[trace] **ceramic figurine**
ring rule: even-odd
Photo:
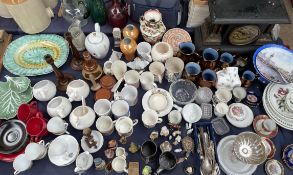
[[[150,135],[149,137],[152,141],[156,140],[159,136],[159,133],[157,131],[153,131]]]
[[[184,168],[184,172],[188,175],[190,175],[194,174],[194,170],[195,171],[193,167],[191,166],[187,166]]]
[[[129,62],[128,61],[127,66],[132,69],[135,70],[139,70],[137,71],[141,70],[144,70],[149,64],[149,62],[145,60],[142,60],[138,57],[137,57],[133,60],[135,61]]]
[[[127,143],[127,137],[125,136],[121,136],[119,140],[120,143],[124,145],[125,144]]]
[[[114,47],[119,47],[120,46],[121,38],[121,32],[120,28],[115,27],[114,29],[113,27],[113,33],[112,31],[114,42]]]
[[[68,84],[75,79],[72,75],[67,73],[63,73],[55,66],[54,61],[51,55],[48,54],[44,56],[45,61],[52,66],[54,72],[57,79],[56,84],[57,89],[61,91],[66,91]]]
[[[151,175],[152,171],[151,167],[147,165],[143,168],[142,173],[142,175]]]
[[[90,33],[86,38],[85,41],[85,46],[88,52],[94,57],[98,59],[103,59],[107,54],[110,46],[110,42],[109,39],[106,34],[105,34],[100,31],[100,27],[99,23],[96,23],[95,26],[95,32]]]
[[[79,52],[73,43],[73,38],[71,33],[70,32],[66,32],[64,35],[64,37],[67,41],[69,44],[73,58],[71,59],[70,66],[73,70],[81,71],[83,67],[83,60],[80,56]]]
[[[160,134],[162,136],[167,137],[169,134],[169,129],[165,126],[164,125],[161,129]]]
[[[72,37],[72,42],[74,46],[75,46],[78,51],[83,51],[85,48],[85,39],[86,37],[84,33],[81,28],[80,21],[81,20],[74,20],[72,24],[69,26],[68,31],[69,32],[71,33]]]
[[[164,141],[160,146],[161,151],[163,152],[167,151],[171,151],[172,149],[172,144],[171,146],[170,142],[166,141]]]
[[[135,40],[136,42],[137,40],[139,35],[139,31],[138,28],[131,24],[128,24],[125,28],[124,26],[123,33],[123,37],[126,38],[124,37],[129,37]]]
[[[127,7],[118,0],[112,0],[112,5],[109,7],[107,11],[108,19],[109,24],[113,27],[123,28],[127,23],[128,17]]]
[[[109,141],[108,144],[108,148],[112,149],[116,149],[118,145],[117,141],[113,139]]]
[[[140,30],[145,41],[149,42],[150,44],[154,44],[158,42],[162,37],[166,30],[166,28],[162,21],[162,14],[156,9],[150,9],[149,11],[148,9],[140,19],[139,21],[140,23]]]
[[[106,157],[109,159],[112,159],[115,155],[115,151],[112,149],[106,149],[104,152]]]
[[[90,53],[88,51],[84,51],[86,52],[83,52],[84,62],[83,67],[82,74],[84,78],[91,81],[92,83],[92,85],[91,90],[96,91],[102,87],[95,81],[97,80],[101,77],[103,73],[102,68],[96,61],[92,59]]]
[[[138,151],[139,151],[139,149],[138,145],[133,142],[132,143],[131,141],[130,146],[128,150],[130,150],[128,151],[134,154],[135,153]]]
[[[94,161],[95,166],[96,170],[104,170],[106,163],[102,158],[98,157],[99,158],[95,158]]]
[[[187,136],[183,138],[182,141],[182,147],[186,153],[186,157],[187,159],[192,151],[193,154],[194,150],[194,141],[191,137]]]
[[[135,58],[135,54],[137,46],[136,41],[129,37],[125,37],[121,42],[120,44],[120,48],[123,54],[124,54],[127,61],[131,61]]]

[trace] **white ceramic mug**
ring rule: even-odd
[[[68,95],[69,99],[69,101],[80,101],[83,99],[81,98],[86,98],[89,94],[90,90],[89,85],[84,81],[80,79],[76,80],[71,81],[69,84],[68,83],[66,94]]]
[[[140,58],[149,62],[153,61],[152,60],[151,53],[152,48],[150,44],[146,42],[140,42],[137,46],[137,53]]]
[[[25,157],[29,160],[33,161],[34,160],[39,160],[45,157],[47,153],[47,149],[49,145],[49,143],[45,144],[44,140],[41,140],[41,141],[37,143],[33,142],[29,143],[26,147],[25,150]]]
[[[235,102],[240,102],[246,97],[247,93],[246,89],[242,87],[234,87],[232,92],[234,97]]]
[[[124,75],[125,74],[127,70],[127,66],[125,62],[120,60],[116,60],[118,61],[113,62],[111,67],[111,71],[113,75],[114,75],[117,80],[123,79]]]
[[[16,175],[31,168],[32,164],[33,164],[32,161],[27,159],[25,155],[26,154],[21,154],[19,155],[14,159],[13,163],[13,167],[15,171],[14,170],[14,175]]]
[[[165,69],[166,67],[165,73],[165,77],[168,81],[169,82],[173,82],[181,78],[183,70],[184,70],[184,63],[180,58],[176,57],[172,57],[172,58],[167,59],[165,63]]]
[[[162,83],[163,77],[164,77],[165,67],[163,63],[159,62],[154,62],[152,63],[151,63],[149,67],[149,71],[154,75],[154,80],[157,82]]]
[[[153,61],[157,61],[164,62],[169,58],[173,57],[173,52],[174,54],[172,46],[166,42],[157,42],[153,47],[151,53],[153,60]]]
[[[124,87],[123,88],[119,94],[120,98],[124,99],[129,105],[130,106],[135,106],[137,104],[138,98],[138,92],[137,88],[131,85],[127,85]]]
[[[56,135],[61,135],[65,133],[67,134],[71,134],[67,131],[68,125],[68,123],[67,123],[62,119],[58,117],[54,117],[50,119],[47,124],[47,130],[51,133],[52,133]]]
[[[111,117],[109,116],[102,116],[98,118],[96,122],[96,127],[98,131],[105,135],[111,135],[113,133],[114,129],[114,123]]]
[[[122,117],[121,117],[115,121],[114,120],[115,124],[115,128],[117,131],[119,135],[119,136],[123,136],[128,137],[133,133],[133,128],[138,122],[138,120],[137,119],[133,120],[130,119],[130,117],[124,117],[126,116]]]
[[[120,99],[121,100],[116,100],[112,102],[111,109],[112,114],[113,114],[116,119],[123,116],[130,116],[129,104],[124,100]]]
[[[182,120],[182,116],[180,111],[176,110],[172,110],[168,115],[168,120],[170,124],[180,124]]]
[[[93,156],[87,151],[84,152],[78,155],[78,157],[76,159],[76,168],[74,170],[75,174],[76,173],[82,172],[87,170],[92,166],[93,162]]]
[[[131,70],[127,71],[124,75],[124,80],[127,85],[131,85],[137,88],[139,87],[140,75],[137,71],[133,70]]]
[[[224,103],[228,103],[232,98],[232,94],[230,90],[223,88],[221,88],[216,91],[214,96],[213,97],[213,102],[217,104],[218,103],[222,102]]]
[[[109,100],[105,99],[100,99],[96,101],[94,105],[94,110],[98,116],[107,116],[111,114],[111,102]]]
[[[150,72],[146,71],[148,72],[143,72],[140,77],[140,81],[142,88],[146,91],[151,90],[149,89],[157,88],[157,86],[155,82],[154,81],[154,75]]]
[[[112,63],[112,61],[106,61],[103,66],[103,72],[107,75],[111,75],[112,73],[111,69]]]
[[[34,85],[33,90],[33,95],[37,100],[42,101],[48,101],[52,99],[56,94],[57,91],[56,86],[52,81],[48,80],[42,80],[40,81]]]
[[[112,161],[111,165],[112,165],[113,170],[118,173],[128,173],[128,170],[125,168],[127,168],[127,164],[126,159],[125,159],[122,157],[115,157]]]
[[[70,115],[69,120],[71,124],[75,129],[82,130],[91,126],[95,122],[95,118],[96,116],[94,110],[88,106],[78,106],[72,111]]]
[[[155,127],[156,124],[161,123],[162,123],[163,119],[162,121],[162,118],[159,118],[157,113],[153,110],[146,110],[148,111],[144,111],[142,115],[142,121],[145,127],[147,128],[151,128]]]
[[[47,111],[48,113],[51,117],[57,117],[64,118],[69,115],[72,109],[72,105],[70,101],[66,98],[61,96],[59,96],[54,98],[48,103],[47,107]]]
[[[125,150],[125,148],[121,147],[117,147],[115,151],[116,158],[117,157],[124,157],[122,158],[126,159],[127,154]]]
[[[229,110],[229,106],[225,103],[221,102],[217,104],[216,104],[214,108],[214,113],[217,117],[221,117],[225,116],[228,112]]]

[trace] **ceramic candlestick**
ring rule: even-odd
[[[80,56],[79,52],[75,46],[74,45],[72,41],[72,36],[70,32],[66,32],[64,35],[65,40],[66,39],[69,44],[71,51],[73,57],[70,63],[70,67],[74,70],[76,70],[81,71],[83,68],[83,60]]]

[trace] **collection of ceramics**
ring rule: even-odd
[[[24,36],[13,41],[7,48],[4,58],[4,66],[10,72],[21,77],[5,77],[7,81],[0,83],[0,117],[6,121],[0,124],[0,160],[12,161],[16,174],[28,170],[34,162],[48,155],[50,161],[57,166],[66,166],[76,161],[75,173],[85,172],[94,164],[97,170],[109,171],[113,170],[117,173],[125,173],[129,171],[127,160],[128,153],[122,146],[118,147],[118,141],[110,140],[104,153],[108,160],[93,158],[92,153],[99,152],[104,143],[104,137],[109,137],[115,130],[120,137],[119,143],[124,145],[135,130],[136,125],[141,121],[145,128],[151,129],[167,120],[168,125],[161,127],[160,132],[154,130],[146,141],[139,146],[132,142],[128,151],[134,155],[139,150],[145,165],[141,174],[146,175],[154,172],[148,164],[158,158],[159,166],[155,173],[159,174],[166,170],[171,172],[178,164],[187,160],[190,154],[198,154],[200,172],[204,175],[219,175],[221,170],[230,175],[242,175],[253,174],[257,167],[268,159],[264,167],[268,175],[284,175],[283,164],[274,159],[276,148],[270,139],[278,135],[278,126],[292,130],[293,104],[292,68],[286,65],[287,60],[292,61],[293,52],[278,45],[268,45],[257,50],[254,56],[254,65],[260,75],[260,81],[270,81],[262,95],[262,102],[267,114],[255,116],[252,109],[258,106],[261,100],[260,95],[249,90],[256,78],[256,74],[249,70],[239,73],[237,65],[238,59],[230,53],[224,52],[211,48],[204,49],[202,53],[198,54],[190,36],[185,30],[178,28],[167,30],[162,21],[162,15],[158,10],[152,9],[146,11],[140,19],[140,29],[131,24],[121,29],[113,28],[114,45],[120,48],[121,52],[113,50],[109,60],[104,60],[110,47],[110,41],[106,35],[100,31],[99,23],[95,23],[95,31],[85,36],[81,29],[81,21],[75,19],[64,37],[48,34]],[[231,129],[226,121],[238,128],[245,128],[252,125],[256,132],[243,132],[238,135],[228,135],[216,144],[214,131],[217,135],[226,135]],[[82,73],[84,80],[76,79],[72,75],[60,71],[59,67],[65,64],[70,50],[72,58],[70,64],[71,68]],[[293,145],[288,145],[283,152],[283,162],[293,170]],[[31,86],[31,82],[26,76],[36,76],[53,72],[57,81],[42,80]],[[80,152],[79,143],[67,130],[69,126],[82,131],[83,136],[80,145],[84,152]],[[133,119],[130,108],[137,105],[138,99],[142,101],[141,119]],[[47,119],[44,111],[39,110],[37,101],[48,102],[46,114],[52,118]],[[95,106],[87,106],[85,99],[91,95],[90,91],[94,91]],[[42,140],[49,133],[58,136],[48,144]],[[194,174],[195,166],[184,166],[185,174]],[[166,137],[165,141],[159,145],[154,141],[159,137]],[[72,101],[81,102],[80,106],[72,109]],[[67,97],[56,96],[57,91],[66,92]],[[201,119],[212,120],[205,125],[199,124]],[[163,83],[170,83],[169,89],[160,88]],[[140,31],[145,42],[137,42]],[[101,67],[95,59],[106,61]],[[281,56],[285,59],[280,62],[275,60]],[[138,97],[140,92],[144,92],[142,99]],[[90,129],[95,124],[96,130]],[[83,51],[82,57],[78,52]],[[34,97],[36,101],[30,102]],[[159,148],[161,153],[158,157]],[[137,90],[141,87],[143,91]]]

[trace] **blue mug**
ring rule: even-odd
[[[179,45],[179,50],[178,57],[179,57],[186,63],[192,61],[193,57],[195,53],[195,49],[196,49],[194,44],[191,42],[181,42]]]
[[[220,58],[220,62],[222,62],[222,68],[230,67],[228,66],[233,62],[234,58],[230,53],[224,52],[226,53],[221,54]]]
[[[252,72],[252,71],[246,70],[248,71],[243,72],[241,79],[242,85],[247,88],[250,86],[251,86],[251,85],[255,78],[255,73]]]
[[[205,87],[212,88],[214,85],[215,87],[215,85],[217,78],[216,72],[210,69],[207,69],[202,72],[202,77],[199,83],[201,87]]]
[[[203,67],[206,69],[215,69],[217,63],[216,62],[219,57],[219,55],[218,51],[212,48],[206,48],[205,50],[204,48],[203,54],[203,58],[204,62],[203,63]]]

